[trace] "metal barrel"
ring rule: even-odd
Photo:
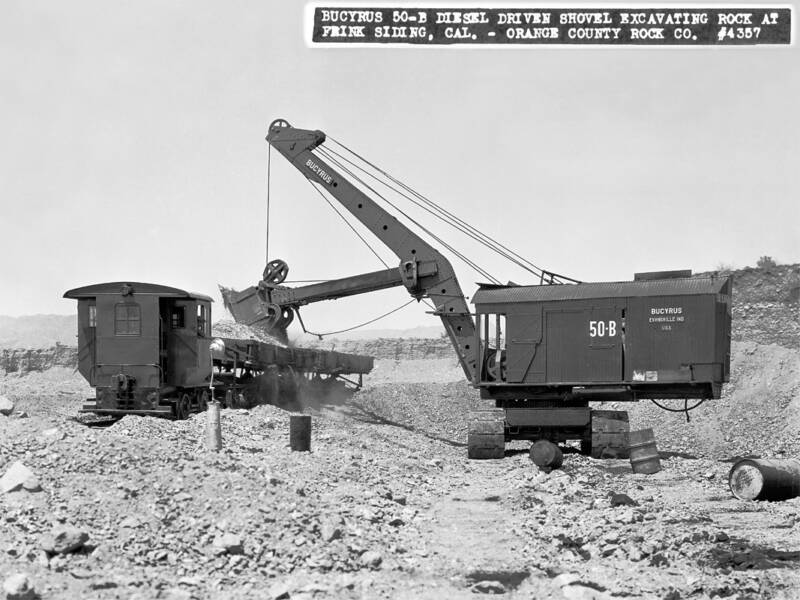
[[[222,442],[220,416],[220,405],[218,401],[214,400],[208,404],[207,411],[206,438],[206,446],[208,450],[217,451],[221,450],[222,446]]]
[[[539,467],[545,469],[557,469],[563,465],[563,454],[557,445],[547,440],[538,440],[530,447],[530,459]]]
[[[644,474],[652,474],[661,470],[660,460],[652,428],[629,432],[629,447],[630,461],[633,472]]]
[[[311,437],[311,415],[293,414],[290,417],[290,446],[292,451],[310,451]]]
[[[744,500],[769,500],[773,501],[784,500],[800,496],[800,460],[794,459],[779,460],[771,459],[743,459],[734,464],[729,474],[729,485],[734,497]]]

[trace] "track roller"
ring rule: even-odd
[[[502,408],[471,411],[468,432],[468,459],[500,459],[504,457],[505,441],[505,412]]]

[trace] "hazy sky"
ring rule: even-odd
[[[0,314],[72,313],[75,302],[60,298],[68,288],[109,280],[153,281],[218,296],[216,283],[241,288],[256,283],[264,266],[267,125],[280,116],[298,127],[325,131],[539,265],[584,280],[621,280],[645,270],[753,265],[762,254],[784,262],[800,262],[800,53],[797,48],[635,49],[309,49],[303,44],[303,2],[270,2],[44,2],[3,2],[0,17],[0,194],[0,285]],[[289,261],[292,279],[338,278],[383,267],[289,164],[272,153],[270,255]],[[404,289],[305,308],[307,327],[327,331],[357,323],[406,302]],[[529,281],[524,272],[455,236],[448,239],[502,280]],[[374,327],[404,327],[437,323],[414,304]],[[470,296],[479,277],[454,260],[465,293]],[[392,265],[398,261],[384,248],[381,255]]]

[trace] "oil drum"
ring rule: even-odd
[[[735,497],[744,500],[784,500],[800,496],[800,460],[792,459],[786,460],[764,459],[743,459],[734,464],[729,474],[729,486]]]
[[[629,445],[630,461],[633,472],[644,474],[652,474],[661,470],[660,460],[652,428],[629,432]]]
[[[553,469],[557,469],[563,465],[563,454],[559,447],[551,442],[546,440],[538,440],[530,447],[530,459],[539,467],[548,470]]]
[[[290,417],[290,446],[292,451],[310,451],[311,437],[311,415],[293,414]]]

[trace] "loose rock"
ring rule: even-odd
[[[11,400],[4,396],[0,396],[0,414],[5,416],[9,416],[13,412],[14,408],[14,404]]]
[[[33,475],[25,480],[22,485],[23,489],[24,489],[30,492],[38,492],[42,490],[42,489],[38,480],[35,475],[34,477]]]
[[[291,587],[285,582],[277,582],[271,586],[267,597],[271,600],[288,600],[290,597]]]
[[[244,553],[244,549],[242,541],[240,537],[234,534],[226,533],[217,536],[213,542],[214,547],[225,552],[225,553],[233,555],[240,555]]]
[[[373,569],[378,568],[381,564],[383,559],[381,554],[376,551],[366,551],[360,558],[360,562],[362,566]]]
[[[38,486],[38,482],[30,469],[20,461],[15,461],[8,469],[0,480],[0,492],[5,493],[12,491],[24,486],[27,481],[32,479],[35,483],[34,487]]]
[[[15,573],[5,579],[3,583],[4,600],[33,600],[36,596],[36,591],[29,577],[26,573]]]
[[[475,583],[471,588],[472,591],[476,593],[489,594],[505,594],[507,590],[501,582],[493,580],[483,580]]]
[[[612,507],[617,506],[638,506],[638,503],[627,495],[623,493],[612,493],[611,495],[610,502]]]
[[[89,534],[73,526],[56,526],[51,532],[42,536],[40,542],[42,549],[49,554],[65,554],[77,551],[84,546],[85,542],[89,539]]]
[[[320,537],[326,542],[330,542],[335,540],[341,538],[341,530],[336,523],[330,521],[326,521],[321,525],[320,530]]]

